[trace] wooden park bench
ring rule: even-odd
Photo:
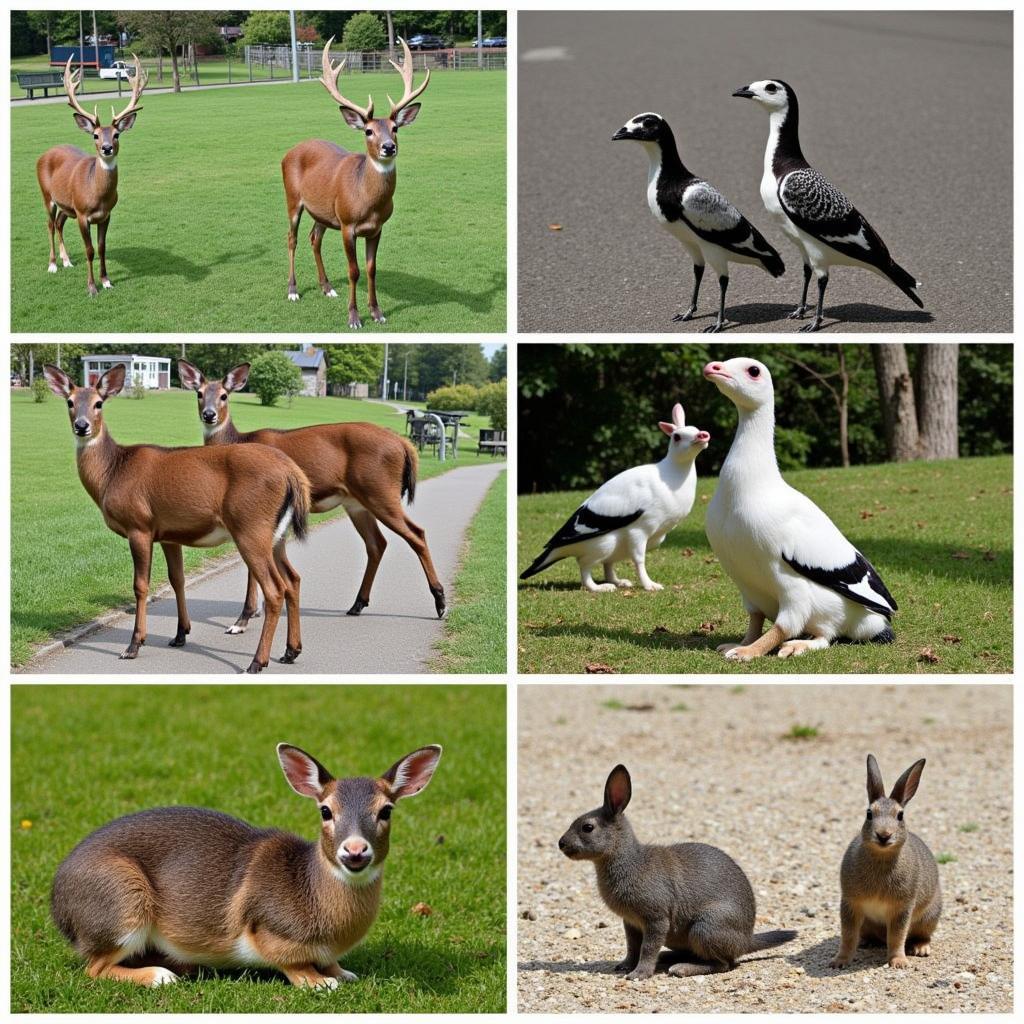
[[[489,452],[493,455],[500,454],[507,454],[507,434],[505,430],[501,430],[486,428],[480,428],[477,453]]]
[[[44,71],[42,72],[21,72],[17,73],[18,86],[28,93],[28,99],[35,99],[34,92],[41,89],[46,97],[50,88],[63,89],[63,71]]]

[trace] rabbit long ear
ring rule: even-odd
[[[604,811],[608,816],[613,817],[623,812],[631,799],[631,781],[629,773],[623,764],[618,764],[611,772],[606,782],[604,797]]]
[[[870,754],[867,757],[867,790],[869,802],[873,802],[884,797],[884,787],[878,764],[874,756]]]
[[[658,424],[659,428],[667,435],[671,436],[674,432],[676,428],[673,424],[660,421]]]
[[[673,423],[680,427],[685,426],[685,419],[683,407],[678,402],[673,406],[672,415]]]
[[[902,805],[906,805],[917,791],[920,779],[926,760],[920,759],[904,772],[897,780],[890,795],[891,799]]]

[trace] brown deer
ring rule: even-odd
[[[311,481],[311,511],[324,512],[343,504],[366,547],[367,563],[356,600],[346,614],[357,617],[369,603],[371,588],[387,543],[378,525],[382,523],[408,543],[421,562],[439,619],[446,614],[445,593],[433,565],[424,530],[406,515],[401,500],[407,494],[410,505],[415,497],[418,463],[417,451],[408,441],[386,428],[364,422],[324,424],[287,430],[263,429],[241,434],[230,420],[229,395],[245,386],[249,371],[248,362],[235,367],[221,380],[208,381],[197,367],[182,359],[178,363],[182,386],[198,392],[198,410],[207,446],[256,443],[271,446],[289,455]],[[241,633],[257,613],[255,581],[250,573],[244,607],[236,623],[226,632]]]
[[[290,526],[297,539],[305,537],[309,507],[309,483],[302,471],[284,453],[262,445],[232,448],[168,448],[147,444],[121,446],[105,428],[102,412],[104,401],[122,391],[126,373],[123,363],[108,369],[93,387],[79,387],[57,366],[45,365],[44,374],[52,392],[66,399],[77,452],[77,467],[82,484],[99,508],[108,527],[128,540],[134,565],[135,622],[131,640],[121,659],[135,659],[147,637],[146,610],[154,542],[161,543],[177,605],[177,631],[169,646],[182,647],[191,628],[185,600],[182,546],[211,548],[232,539],[263,594],[267,612],[257,651],[247,671],[256,674],[266,667],[283,603],[287,608],[287,646],[281,663],[291,664],[300,653],[299,576],[287,558],[284,539]]]
[[[94,250],[91,235],[91,225],[96,224],[100,263],[100,279],[104,290],[113,287],[106,270],[106,237],[111,213],[117,202],[119,135],[133,127],[139,110],[138,101],[147,83],[147,77],[138,58],[133,55],[135,66],[130,103],[119,115],[111,108],[112,120],[109,126],[101,126],[97,107],[91,115],[78,102],[76,92],[81,80],[81,71],[72,72],[70,56],[64,71],[64,86],[78,127],[92,135],[97,155],[93,157],[71,145],[56,146],[46,151],[37,161],[37,177],[47,214],[50,243],[48,272],[57,273],[53,236],[56,229],[62,262],[65,267],[72,267],[63,239],[63,227],[69,216],[76,219],[84,242],[88,265],[88,292],[91,297],[98,294],[93,271]]]
[[[321,82],[338,105],[347,124],[365,135],[366,152],[356,155],[326,140],[311,140],[300,143],[284,155],[282,167],[289,225],[288,243],[290,267],[288,299],[299,301],[295,272],[295,254],[298,226],[303,210],[307,210],[315,222],[309,235],[323,293],[332,298],[337,295],[326,275],[321,253],[322,238],[327,228],[340,229],[348,265],[349,295],[349,328],[362,328],[356,301],[356,285],[359,278],[356,238],[365,238],[369,309],[374,321],[382,324],[386,320],[377,302],[375,277],[377,252],[382,228],[392,214],[396,182],[397,130],[415,121],[421,105],[413,102],[426,88],[430,79],[429,69],[420,87],[413,89],[413,59],[407,43],[400,39],[404,52],[404,65],[389,61],[402,78],[405,90],[399,103],[388,97],[391,111],[386,118],[373,118],[373,97],[363,109],[341,95],[337,83],[346,60],[335,66],[329,57],[333,37],[323,49]]]

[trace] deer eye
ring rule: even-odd
[[[321,817],[325,821],[331,820],[333,816],[330,808],[323,804],[320,808]]]
[[[98,140],[99,136],[98,133],[93,133],[93,136],[94,140]]]
[[[226,402],[228,398],[228,397],[227,393],[225,393],[220,396],[220,401],[222,402]]]
[[[99,401],[95,403],[94,408],[96,411],[101,410],[103,406],[103,401]]]
[[[119,132],[114,132],[113,137],[115,140],[119,138]]]
[[[386,805],[378,812],[378,819],[384,821],[390,820],[393,809],[393,805]]]
[[[868,808],[867,815],[867,820],[870,820],[869,821],[873,819],[872,811]]]
[[[67,401],[68,408],[71,409],[73,408],[74,404],[73,400],[69,399]]]
[[[594,831],[594,824],[587,822],[582,827],[582,831],[585,833],[590,833]]]
[[[904,817],[904,815],[903,811],[899,811],[897,815],[897,820],[902,821]]]
[[[368,137],[372,136],[373,132],[372,129],[367,128],[364,134]]]

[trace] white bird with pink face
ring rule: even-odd
[[[671,423],[659,422],[659,427],[670,439],[667,453],[660,462],[631,468],[620,473],[605,483],[584,502],[549,540],[541,553],[521,575],[521,579],[530,578],[563,558],[577,558],[583,588],[593,593],[632,587],[632,582],[617,577],[614,563],[628,559],[634,563],[641,586],[648,591],[663,590],[663,585],[652,580],[646,572],[646,551],[661,544],[667,535],[691,510],[695,500],[697,479],[695,461],[711,440],[709,432],[686,426],[683,407],[677,403],[673,409]],[[591,575],[598,565],[604,566],[604,582],[596,584]]]
[[[739,417],[738,429],[720,475],[719,484],[706,512],[706,533],[717,559],[739,588],[750,621],[743,642],[722,645],[717,649],[730,660],[747,661],[775,651],[783,658],[826,648],[838,637],[860,642],[890,643],[895,638],[889,622],[898,607],[876,571],[815,503],[783,481],[774,452],[774,392],[770,373],[765,365],[747,357],[706,364],[703,376],[736,406]],[[762,634],[766,618],[774,624]]]

